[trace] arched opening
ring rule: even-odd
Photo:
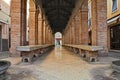
[[[61,46],[62,44],[62,34],[60,32],[56,32],[55,35],[55,46]]]
[[[23,62],[29,62],[29,57],[28,59],[27,57],[23,59]]]

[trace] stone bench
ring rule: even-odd
[[[72,52],[78,53],[79,51],[80,55],[81,56],[85,58],[86,58],[87,61],[94,62],[98,60],[97,56],[98,58],[98,51],[103,50],[103,47],[99,46],[95,46],[85,45],[76,45],[64,44],[66,45],[62,45],[72,49],[74,51]],[[76,52],[76,50],[77,50],[77,51]]]
[[[29,45],[27,46],[17,46],[16,49],[17,51],[21,52],[22,60],[24,62],[31,62],[34,57],[37,57],[43,53],[49,50],[53,45]]]

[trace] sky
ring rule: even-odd
[[[8,4],[10,5],[10,1],[12,0],[2,0],[4,1]]]

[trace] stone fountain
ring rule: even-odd
[[[112,67],[115,71],[120,72],[120,60],[117,60],[112,62]]]
[[[0,61],[0,80],[5,80],[6,78],[6,74],[5,73],[11,64],[9,61]]]

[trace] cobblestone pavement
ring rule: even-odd
[[[110,65],[111,64],[91,64],[83,60],[78,56],[77,55],[70,52],[63,48],[56,48],[48,54],[46,54],[38,59],[31,63],[22,63],[18,65],[12,65],[8,70],[5,77],[7,78],[5,80],[120,80],[120,78],[118,79],[118,76],[120,76],[120,74],[115,72],[114,73]]]

